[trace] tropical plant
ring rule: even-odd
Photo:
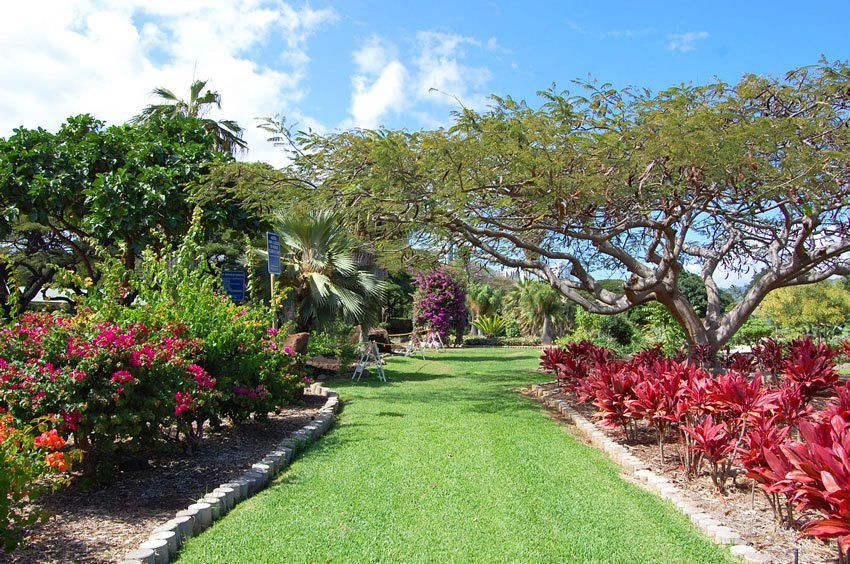
[[[496,315],[490,316],[480,316],[472,322],[472,325],[478,329],[486,337],[496,337],[504,334],[508,325],[507,321],[503,317]]]
[[[275,215],[274,229],[280,236],[282,272],[279,285],[291,292],[288,316],[300,331],[308,331],[331,323],[339,316],[349,322],[367,327],[377,324],[380,309],[385,293],[385,283],[378,279],[374,268],[368,269],[359,265],[354,254],[355,244],[338,214],[327,209],[302,214],[279,212]],[[263,251],[258,254],[268,256]]]
[[[554,337],[554,331],[553,324],[564,317],[564,301],[563,296],[548,284],[538,280],[527,279],[520,282],[508,292],[504,300],[505,308],[516,313],[524,327],[530,331],[539,331],[541,342],[545,344],[551,344]]]
[[[213,106],[217,109],[221,109],[221,95],[216,91],[205,89],[208,81],[204,80],[195,80],[190,86],[188,99],[181,98],[171,91],[163,87],[157,87],[151,93],[161,99],[162,103],[149,105],[143,109],[141,113],[130,120],[135,123],[142,123],[153,120],[164,119],[171,119],[177,117],[190,117],[202,119],[205,129],[213,134],[216,140],[216,146],[220,151],[233,154],[246,150],[248,145],[242,138],[243,129],[234,120],[224,120],[216,121],[205,117]]]

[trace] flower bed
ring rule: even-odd
[[[833,361],[838,353],[821,343],[801,339],[784,348],[772,340],[756,348],[752,355],[733,355],[725,361],[726,373],[714,376],[705,369],[706,359],[665,359],[657,349],[638,354],[628,361],[614,359],[611,352],[586,342],[573,344],[565,349],[547,349],[542,358],[542,367],[556,375],[562,391],[577,403],[596,406],[593,416],[603,425],[616,430],[620,440],[633,444],[652,435],[661,466],[672,465],[684,483],[709,477],[718,498],[724,501],[741,489],[737,479],[743,474],[752,481],[744,485],[745,491],[761,490],[775,517],[776,527],[794,528],[799,536],[836,540],[844,558],[850,538],[850,473],[850,383],[839,384]],[[665,452],[665,445],[672,440],[676,446],[675,452]]]

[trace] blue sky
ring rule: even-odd
[[[238,119],[252,148],[246,159],[283,164],[283,155],[266,143],[253,118],[284,114],[289,122],[323,131],[356,126],[418,129],[449,124],[456,97],[469,107],[484,107],[491,92],[534,101],[536,92],[553,84],[568,88],[571,79],[591,76],[603,82],[660,89],[683,82],[704,83],[716,76],[733,83],[745,72],[778,74],[817,61],[822,54],[833,61],[850,58],[846,28],[850,13],[850,2],[641,2],[373,1],[366,0],[295,2],[276,0],[34,0],[6,4],[0,27],[0,136],[8,136],[15,126],[56,128],[67,115],[88,112],[111,123],[124,122],[153,100],[148,93],[157,85],[183,93],[194,77],[210,80],[210,86],[222,93],[223,109],[212,116]]]

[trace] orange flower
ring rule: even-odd
[[[68,468],[67,464],[64,458],[64,452],[56,452],[54,453],[48,453],[45,458],[48,465],[56,469],[60,472],[66,472]]]
[[[66,441],[58,434],[58,432],[54,429],[38,435],[34,441],[34,446],[38,448],[45,446],[51,450],[57,450],[63,447]]]

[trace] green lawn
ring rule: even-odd
[[[510,390],[545,378],[533,372],[539,352],[528,350],[504,349],[471,349],[428,354],[429,358],[391,358],[387,367],[389,383],[333,381],[345,404],[337,426],[286,470],[269,489],[243,503],[199,538],[188,541],[180,562],[695,562],[732,561],[729,553],[704,539],[672,505],[618,478],[619,469],[597,451],[580,443],[544,414],[536,403]]]

